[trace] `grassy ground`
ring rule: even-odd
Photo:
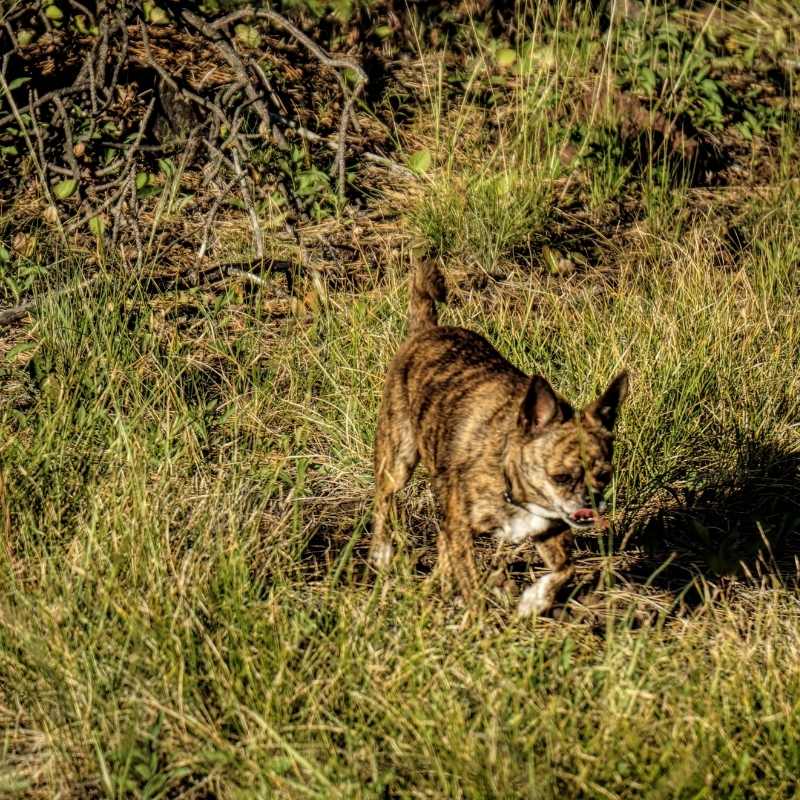
[[[702,17],[615,23],[601,32],[595,19],[533,16],[510,65],[502,43],[475,27],[471,60],[454,65],[446,53],[426,53],[415,67],[421,104],[399,137],[423,175],[382,191],[363,220],[331,219],[303,232],[349,251],[288,297],[279,276],[253,294],[235,285],[153,297],[138,280],[50,241],[60,276],[73,275],[74,292],[45,298],[31,323],[9,330],[4,339],[0,455],[3,592],[0,601],[0,793],[10,796],[275,797],[795,797],[800,766],[800,606],[797,599],[800,466],[800,216],[796,178],[797,105],[790,85],[776,102],[768,87],[748,101],[736,87],[737,57],[755,42],[750,84],[764,80],[758,60],[793,58],[795,39],[779,39],[775,2],[725,18],[734,61],[710,89],[693,61],[714,27]],[[401,499],[407,544],[388,574],[376,577],[364,563],[369,523],[371,437],[386,364],[404,335],[408,248],[422,244],[438,252],[454,293],[445,319],[480,330],[523,369],[541,371],[574,401],[587,401],[624,364],[634,379],[618,434],[618,466],[609,532],[579,542],[577,585],[554,617],[520,624],[501,600],[472,622],[441,595],[433,572],[435,519],[432,497],[421,474]],[[670,119],[708,105],[687,142],[658,127],[628,130],[637,112],[606,87],[651,79],[642,64],[659,80],[659,106]],[[663,60],[642,53],[668,26],[680,24]],[[512,566],[520,583],[540,568],[535,560]]]

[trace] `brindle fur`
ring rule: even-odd
[[[465,599],[471,599],[480,583],[473,555],[473,537],[492,530],[516,544],[533,536],[537,551],[551,572],[525,591],[519,608],[520,614],[541,613],[551,607],[560,588],[570,580],[574,571],[569,558],[570,528],[579,526],[568,516],[580,508],[598,507],[611,477],[613,425],[628,382],[623,372],[600,398],[578,413],[539,376],[528,377],[505,359],[479,334],[462,328],[438,326],[436,303],[445,299],[445,283],[433,262],[422,262],[412,280],[408,337],[389,366],[375,439],[375,506],[370,559],[378,567],[386,566],[393,551],[386,525],[394,494],[405,486],[420,459],[429,473],[443,517],[438,547],[442,575],[454,580]]]

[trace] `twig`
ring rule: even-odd
[[[76,0],[68,0],[69,5],[76,9],[80,12],[86,15],[92,25],[94,25],[96,22],[95,18],[92,12],[84,5]]]
[[[165,83],[174,91],[195,102],[204,108],[210,111],[225,125],[229,124],[228,118],[222,110],[214,103],[184,87],[179,86],[172,76],[157,62],[152,53],[149,43],[149,37],[144,24],[140,19],[140,28],[146,57],[144,63],[154,69]]]
[[[150,292],[161,292],[171,290],[180,290],[194,288],[199,285],[208,285],[219,281],[230,275],[239,275],[243,273],[254,276],[253,268],[274,273],[279,272],[285,273],[287,280],[291,285],[293,275],[298,269],[298,264],[285,260],[263,258],[256,262],[251,259],[246,259],[212,264],[203,269],[192,267],[182,273],[170,275],[148,275],[143,280],[143,289]],[[265,283],[263,278],[256,276],[262,281],[261,286]]]
[[[94,60],[94,70],[96,87],[105,88],[106,65],[108,58],[109,25],[107,19],[103,18],[99,27],[99,35],[96,40],[96,57]],[[107,106],[110,100],[110,92],[106,93],[103,109]]]
[[[90,83],[82,83],[49,92],[41,96],[31,105],[30,103],[24,107],[25,111],[31,112],[37,108],[51,101],[55,98],[77,93],[89,88]],[[19,122],[18,117],[13,111],[0,118],[0,128],[13,121]]]
[[[118,236],[121,217],[122,205],[124,201],[126,191],[131,184],[135,185],[135,173],[133,169],[130,169],[124,178],[117,194],[117,200],[111,213],[113,221],[111,240],[112,245],[116,244]]]
[[[263,236],[257,214],[247,184],[246,177],[239,163],[238,151],[234,148],[232,156],[235,172],[239,178],[239,182],[242,194],[243,200],[247,208],[254,234],[256,254],[259,259],[263,259],[264,253]]]
[[[277,109],[283,113],[286,113],[286,108],[282,100],[276,93],[271,82],[260,64],[256,59],[250,59],[252,66],[268,93],[270,98]]]
[[[58,165],[47,163],[46,165],[46,169],[54,173],[67,177],[74,177],[74,172],[70,169],[58,166]]]
[[[208,240],[211,227],[221,204],[233,186],[238,180],[238,176],[228,182],[219,192],[207,215],[203,230],[202,238],[200,246],[197,252],[197,257],[198,261],[202,260],[205,254],[208,244]]]
[[[135,181],[135,176],[132,167],[138,148],[144,134],[147,124],[155,106],[156,99],[153,97],[140,122],[139,129],[127,153],[123,166],[126,170],[117,181],[111,182],[109,186],[117,185],[118,189],[98,207],[90,210],[76,221],[72,221],[67,226],[69,230],[75,230],[101,213],[115,203],[117,204],[112,212],[114,220],[112,243],[116,242],[119,223],[119,215],[125,192],[130,181]]]
[[[368,80],[367,75],[358,63],[350,59],[332,56],[327,53],[314,41],[282,15],[270,9],[258,10],[248,8],[230,13],[207,26],[212,29],[221,28],[241,19],[266,19],[287,31],[324,65],[334,70],[351,70],[356,76],[356,84],[352,91],[348,90],[347,82],[343,75],[337,74],[345,99],[338,127],[338,141],[333,169],[337,177],[339,199],[343,200],[345,195],[346,181],[345,155],[346,145],[346,136],[355,103]]]
[[[262,278],[251,272],[232,267],[227,269],[227,275],[232,276],[236,276],[244,278],[251,283],[259,287],[267,286],[269,283]]]
[[[338,193],[340,200],[344,200],[346,179],[345,162],[346,133],[354,105],[368,80],[367,75],[360,65],[350,59],[333,57],[328,54],[302,31],[277,12],[268,9],[256,12],[256,17],[267,19],[283,28],[299,41],[322,63],[330,68],[350,70],[356,74],[357,82],[352,92],[348,92],[346,80],[340,75],[339,80],[345,95],[345,101],[339,124],[339,134],[334,169],[338,174]]]
[[[121,29],[122,42],[119,48],[116,61],[109,86],[112,89],[117,84],[120,72],[127,57],[129,43],[127,26],[123,20],[120,20],[119,28]]]
[[[130,212],[129,217],[130,223],[133,231],[136,248],[136,269],[140,268],[144,255],[142,246],[141,233],[138,218],[138,200],[136,183],[135,178],[130,184],[130,204],[129,208]]]
[[[61,118],[63,126],[65,139],[64,150],[64,156],[67,163],[68,163],[77,186],[80,181],[80,169],[73,150],[74,145],[73,140],[72,129],[66,109],[60,96],[56,96],[54,100],[58,113]]]
[[[220,28],[240,20],[248,20],[254,17],[271,21],[284,29],[300,42],[324,65],[334,69],[352,69],[365,84],[368,77],[359,64],[351,59],[331,56],[301,30],[280,14],[272,10],[266,9],[256,11],[250,7],[232,12],[210,24],[212,28]]]
[[[4,74],[0,73],[0,86],[12,111],[12,115],[21,131],[42,183],[42,188],[50,205],[55,205],[48,183],[44,166],[39,160],[34,149],[30,136],[22,118],[19,109],[14,100]],[[65,244],[66,242],[66,237],[62,226],[59,219],[58,229]]]
[[[356,98],[356,94],[363,86],[362,82],[345,101],[339,124],[338,140],[334,162],[333,169],[338,175],[338,195],[340,201],[344,201],[346,176],[345,161],[346,138],[347,130],[352,110]]]
[[[42,171],[46,174],[48,166],[48,163],[46,158],[44,140],[35,109],[30,112],[32,129],[36,139],[39,157],[39,161]],[[32,97],[30,93],[28,97]]]
[[[36,302],[31,300],[7,309],[0,310],[0,326],[10,325],[26,316],[31,310],[35,308]]]
[[[12,27],[9,22],[5,19],[3,26],[8,34],[11,41],[13,51],[19,51],[18,43]]]
[[[321,144],[335,151],[338,147],[338,141],[323,136],[277,114],[272,114],[274,118],[290,130],[296,133],[302,138],[310,142]],[[403,175],[415,178],[420,177],[414,171],[384,156],[367,151],[361,153],[360,157]]]
[[[72,286],[62,287],[51,292],[39,298],[32,299],[12,307],[6,309],[0,310],[0,326],[6,326],[14,323],[23,318],[32,311],[45,299],[50,299],[59,297],[87,287],[100,277],[100,272],[90,278]]]
[[[262,133],[267,138],[271,133],[269,113],[255,89],[244,65],[233,47],[222,39],[219,30],[188,10],[184,10],[181,15],[190,25],[204,34],[211,40],[228,63],[233,69],[252,104],[262,121],[263,128]]]

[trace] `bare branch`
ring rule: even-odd
[[[72,128],[66,109],[60,96],[57,96],[53,99],[62,122],[65,140],[64,145],[64,156],[65,160],[69,165],[73,178],[78,186],[80,182],[80,169],[74,151]]]
[[[52,91],[40,96],[31,104],[26,105],[22,110],[29,113],[43,105],[53,100],[57,97],[60,98],[86,90],[91,85],[87,82],[77,84]],[[0,118],[0,128],[14,121],[19,122],[18,117],[13,111]]]
[[[187,22],[212,40],[218,50],[233,69],[253,106],[261,119],[263,128],[262,133],[267,138],[271,133],[271,128],[269,114],[265,106],[248,75],[245,66],[233,47],[223,39],[218,30],[188,10],[184,10],[181,15]]]
[[[207,249],[210,230],[220,206],[227,196],[234,184],[239,180],[237,176],[222,187],[214,201],[207,215],[203,230],[201,243],[197,253],[197,257],[198,261],[202,260]]]
[[[260,222],[249,191],[246,178],[239,162],[238,150],[234,149],[232,156],[235,171],[239,179],[243,200],[249,214],[254,235],[256,254],[260,260],[264,257],[263,235],[261,229]]]

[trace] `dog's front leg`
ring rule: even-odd
[[[479,587],[479,580],[474,558],[473,535],[461,499],[460,492],[454,487],[450,487],[449,495],[442,502],[444,517],[442,528],[439,535],[438,547],[440,567],[444,580],[451,584],[455,583],[465,602],[470,603],[474,599]]]
[[[545,613],[552,607],[558,592],[574,575],[574,568],[570,561],[569,552],[572,538],[569,531],[565,531],[544,540],[536,542],[536,547],[547,568],[552,571],[548,574],[543,576],[524,591],[518,606],[518,615],[522,617]]]

